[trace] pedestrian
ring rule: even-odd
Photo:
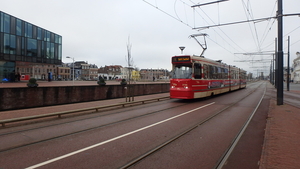
[[[19,72],[17,74],[17,81],[20,81],[20,78],[21,76]]]
[[[51,72],[49,72],[48,75],[48,82],[51,82]]]

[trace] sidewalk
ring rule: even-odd
[[[270,99],[270,104],[265,133],[265,139],[263,147],[263,150],[260,162],[260,169],[296,169],[300,168],[300,161],[298,156],[300,155],[300,145],[299,147],[300,139],[300,109],[290,105],[286,104],[278,106],[275,97]],[[276,89],[269,83],[268,88],[274,96],[276,96]],[[300,93],[297,89],[288,92],[299,94],[300,96]],[[283,92],[287,92],[286,90]],[[300,100],[298,104],[300,104]]]
[[[53,113],[63,111],[73,110],[100,106],[114,104],[119,103],[123,103],[126,101],[125,98],[118,98],[116,99],[112,99],[95,101],[79,103],[72,104],[68,104],[52,106],[43,107],[26,109],[15,110],[5,111],[0,111],[0,120],[21,117],[33,116],[35,115]],[[159,94],[147,95],[133,97],[135,101],[149,99],[169,96],[169,93],[161,93]]]

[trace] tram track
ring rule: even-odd
[[[164,109],[161,109],[153,111],[148,110],[148,112],[142,115],[138,116],[134,116],[131,118],[127,118],[123,120],[116,121],[112,123],[108,123],[104,125],[99,125],[98,123],[98,126],[90,127],[89,129],[79,130],[75,132],[72,132],[58,136],[54,137],[50,137],[50,138],[37,141],[34,141],[30,143],[1,150],[0,151],[1,152],[13,150],[18,150],[18,148],[22,148],[28,146],[34,145],[38,145],[40,143],[48,144],[47,141],[55,141],[55,139],[59,139],[60,138],[69,136],[79,134],[111,125],[113,125],[124,122],[128,122],[128,120],[130,124],[131,119],[134,123],[134,120],[140,118],[167,110],[171,110],[172,111],[181,107],[187,106],[188,105],[192,103],[196,103],[200,100],[198,99],[194,101],[189,101],[188,103],[185,101],[176,100],[172,100],[157,102],[154,104],[147,104],[147,107],[160,107],[157,105],[162,105],[168,103],[175,103],[175,106],[168,107]],[[256,91],[258,87],[253,85],[253,89],[245,90],[244,95],[247,95],[238,99],[240,100],[227,106],[228,108],[233,106]],[[113,112],[115,114],[126,113],[124,112],[129,111],[141,109],[145,108],[145,105],[139,105],[141,106],[130,107],[126,107],[126,111],[125,109],[121,111]],[[82,119],[77,120],[73,121],[82,122],[80,121],[96,118],[98,117],[101,118],[107,115],[111,115],[113,113],[109,112],[106,112],[105,115],[101,115],[96,117],[90,117]],[[141,159],[141,160],[154,153],[171,143],[172,143],[172,141],[169,143],[165,142],[166,145],[161,147],[157,146],[156,150],[154,150],[154,152],[147,155]],[[58,125],[62,125],[68,123],[72,123],[70,120],[69,122],[65,122],[57,124],[50,125],[48,126],[44,126],[45,128],[49,127],[53,127],[57,126],[57,129],[61,127]],[[15,131],[15,134],[19,134],[20,135],[24,133],[28,133],[28,131],[35,131],[32,129],[33,130],[27,129],[29,130],[25,130]],[[194,126],[189,128],[190,132],[198,126]],[[208,101],[205,99],[199,99],[205,102]],[[0,145],[2,140],[2,139],[0,134]],[[225,111],[226,107],[221,110],[219,111]],[[186,134],[181,134],[182,135],[178,137],[180,138]],[[207,99],[209,100],[214,98],[214,97]],[[40,126],[35,128],[36,129],[40,128]],[[211,119],[206,119],[208,121]],[[67,118],[65,119],[69,119],[71,118]],[[207,122],[203,122],[203,124],[205,123]],[[5,137],[5,135],[2,136]],[[179,103],[180,105],[177,104]],[[125,114],[124,117],[126,116]],[[210,118],[212,119],[213,117]]]
[[[58,135],[54,137],[51,137],[39,140],[33,141],[29,143],[15,146],[7,148],[2,148],[0,149],[0,153],[2,152],[20,148],[49,141],[81,133],[109,126],[128,121],[140,118],[158,113],[165,110],[174,109],[185,106],[192,103],[184,103],[179,105],[153,111],[140,115],[131,117],[101,125],[98,125],[80,130],[79,130],[65,134]],[[76,119],[76,120],[59,123],[48,125],[41,126],[37,126],[33,128],[29,128],[24,130],[13,131],[0,134],[0,145],[3,140],[2,138],[11,136],[12,135],[25,135],[22,133],[26,133],[40,131],[50,127],[54,127],[58,128],[63,125],[70,125],[73,123],[79,123],[86,120],[89,120],[97,118],[101,118],[105,116],[119,114],[134,110],[136,107],[135,108],[131,107],[127,107],[127,109],[122,111],[119,111],[107,114],[107,110],[105,115],[94,116],[86,118]],[[165,104],[166,100],[162,100],[159,104],[155,104],[155,106]],[[149,107],[153,107],[153,104],[150,104],[146,106],[142,106],[142,108]],[[169,103],[174,103],[174,101],[168,100]]]
[[[212,115],[203,120],[184,131],[175,136],[161,144],[152,149],[136,158],[124,165],[119,168],[121,169],[126,169],[131,167],[138,163],[149,156],[157,152],[170,144],[184,136],[192,131],[197,128],[211,120],[224,112],[240,102],[255,92],[263,83],[261,83],[258,87],[239,100],[229,105],[218,111]],[[243,126],[230,145],[226,150],[225,152],[219,160],[215,168],[222,168],[227,158],[230,154],[232,150],[235,146],[239,139],[243,133],[243,132],[251,120],[256,111],[260,104],[265,94],[264,94],[254,110],[250,115],[248,119]],[[265,93],[266,89],[266,87],[265,86],[264,93]]]
[[[30,131],[30,130],[39,129],[55,126],[65,124],[76,122],[84,120],[86,120],[101,117],[108,115],[110,115],[122,113],[124,112],[124,110],[111,113],[107,114],[105,113],[112,111],[118,110],[124,108],[117,107],[119,108],[104,110],[100,112],[89,112],[85,114],[76,115],[71,117],[61,118],[58,120],[69,120],[68,122],[59,122],[54,124],[41,126],[33,127],[35,128],[24,129],[12,132],[4,133],[0,133],[0,137],[4,135],[16,133]],[[40,122],[32,123],[29,122],[28,124],[26,123],[25,125],[39,125],[38,123],[42,124]],[[126,111],[130,111],[134,109],[133,105],[130,107],[126,107]],[[56,120],[44,120],[46,121],[41,121],[44,122],[53,122]],[[72,120],[70,121],[71,118],[75,118],[78,117],[80,119]],[[145,107],[151,107],[151,105],[147,106],[142,106]],[[83,116],[89,116],[87,115],[91,115],[90,117],[86,117]],[[19,126],[14,126],[14,128],[17,128]],[[101,114],[99,115],[95,115],[95,113],[97,114]],[[22,124],[22,128],[24,128],[24,124],[23,126]],[[7,127],[4,129],[8,129]],[[81,118],[80,117],[83,117],[85,118]],[[164,103],[159,103],[162,104]],[[161,101],[163,101],[162,99]]]

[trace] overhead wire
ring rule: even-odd
[[[184,10],[186,18],[186,22],[188,22],[188,19],[186,9],[184,5],[183,8],[184,6]],[[185,4],[185,2],[183,2],[181,3]]]
[[[260,44],[263,44],[268,34],[270,33],[271,29],[273,26],[276,20],[275,18],[270,26],[269,25],[271,21],[272,20],[269,20],[265,30],[262,36],[262,38],[260,42]],[[277,4],[277,0],[276,0],[274,4],[273,9],[270,15],[272,16],[275,10]],[[265,31],[269,30],[268,31],[268,32]]]
[[[221,39],[235,50],[240,52],[240,50],[245,52],[245,49],[244,49],[240,46],[230,37],[220,28],[218,26],[218,30],[222,31],[222,36],[219,32],[214,29],[212,30],[217,34],[218,34]],[[183,21],[179,16],[176,10],[176,6],[177,0],[175,0],[174,5],[174,10],[176,17],[163,10],[157,6],[157,4],[156,0],[155,1],[155,5],[154,5],[149,2],[145,0],[143,0],[144,2],[162,12],[174,19],[178,21],[191,28],[193,28],[188,22],[187,16],[185,11],[186,18],[186,22]],[[260,51],[262,50],[261,46],[270,32],[271,28],[274,24],[275,20],[274,20],[270,27],[270,20],[265,30],[261,39],[262,40],[259,40],[257,30],[255,24],[255,22],[253,22],[256,34],[255,36],[254,36],[252,31],[252,35],[253,37],[257,43],[258,50]],[[249,20],[248,16],[252,18],[253,18],[253,12],[249,11],[252,10],[252,9],[250,5],[250,1],[248,0],[247,4],[242,0],[246,14],[248,11],[247,18]],[[199,15],[206,23],[210,23],[198,12],[199,11],[194,9],[193,11],[194,19],[194,27],[196,23],[195,20],[195,15]],[[215,41],[211,38],[208,38],[212,41],[227,51],[232,54],[234,53],[225,48],[217,42]],[[215,23],[209,16],[206,12],[199,8],[209,20],[213,23]],[[191,5],[188,4],[182,0],[180,0],[183,4],[190,7]],[[272,43],[264,47],[265,49],[275,43],[273,41]],[[195,5],[196,3],[191,0],[188,1]],[[230,41],[229,43],[224,37],[223,39],[223,35]],[[272,14],[274,11],[275,7],[273,7],[273,9]],[[300,27],[296,28],[296,29],[300,28]],[[234,44],[235,46],[231,45]],[[239,49],[235,48],[238,47]]]
[[[246,3],[242,0],[242,6],[243,4],[245,14],[247,21],[249,21],[249,18],[250,16],[251,20],[253,20],[251,16],[251,12],[250,12],[248,7],[249,1],[248,2],[246,6]],[[255,43],[255,39],[253,31],[251,26],[249,22],[248,22],[249,30],[250,28],[251,35],[256,46],[258,49],[258,44]],[[248,59],[250,60],[253,60],[254,58],[254,57],[250,55],[249,57],[248,55]]]
[[[186,23],[179,19],[175,17],[170,14],[159,8],[157,7],[159,6],[156,6],[145,0],[143,0],[144,2],[151,6],[164,13],[174,19],[191,28],[194,28],[191,26],[187,23]]]
[[[175,13],[176,17],[175,17],[161,9],[157,6],[156,6],[145,0],[143,0],[144,2],[160,11],[166,14],[176,20],[182,23],[191,28],[194,28],[187,23],[183,21],[180,18],[177,13],[175,9]],[[218,28],[229,40],[242,50],[244,49],[242,48],[229,37],[222,29]],[[218,33],[218,32],[214,30],[214,32],[215,32],[230,46],[236,50],[238,51],[240,50],[238,50],[228,42],[227,41],[227,40],[222,37],[223,36]],[[203,11],[208,18],[214,23],[212,19]],[[181,0],[181,2],[184,2],[182,3],[189,6],[189,7],[192,5],[189,5]],[[197,13],[208,23],[197,11],[195,12]],[[221,45],[214,41],[215,43],[223,48]],[[191,3],[196,4],[196,3],[190,0],[189,0]],[[227,51],[233,54],[233,52],[230,52],[227,48]],[[175,5],[177,0],[176,0],[174,4],[175,7]],[[209,38],[209,39],[213,40],[210,38]]]
[[[175,15],[177,16],[178,20],[181,20],[178,15],[176,9],[176,4],[177,0],[175,0],[173,8],[174,8]]]
[[[287,33],[282,37],[287,37],[289,35],[293,32],[300,28],[300,26],[297,27],[288,33]],[[270,48],[271,44],[273,49],[275,48],[273,47],[275,44],[274,40],[272,43],[271,41],[268,45],[263,48],[265,50],[266,48],[267,50],[269,46]],[[293,43],[289,45],[292,46],[300,41],[299,39],[298,41],[297,41]]]
[[[246,51],[241,47],[236,43],[236,42],[231,39],[233,38],[231,38],[219,27],[217,27],[229,40],[239,48],[240,48],[240,50],[244,51]],[[240,51],[238,50],[224,39],[225,38],[222,38],[222,36],[214,30],[225,42],[226,41],[227,45],[228,44],[233,48],[238,51]],[[215,22],[209,17],[210,16],[205,13],[207,12],[205,12],[200,8],[200,9],[211,22],[215,24]],[[199,13],[197,14],[201,16],[200,13],[196,12]],[[203,17],[202,18],[208,23]],[[232,51],[231,53],[233,53]]]
[[[245,4],[244,0],[242,0],[242,4],[243,4],[246,16],[248,21],[249,21],[249,17],[252,21],[254,19],[253,14],[253,13],[250,2],[249,0],[247,2],[247,6],[246,3]],[[258,51],[262,51],[260,49],[259,39],[258,41],[258,35],[256,27],[254,20],[253,23],[254,31],[253,31],[251,26],[250,23],[248,24],[252,35],[253,40],[256,45]]]

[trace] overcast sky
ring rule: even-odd
[[[277,9],[276,0],[231,0],[217,4],[206,5],[199,8],[191,8],[192,5],[210,2],[217,0],[109,0],[4,0],[0,0],[0,10],[14,16],[58,34],[62,36],[63,42],[63,62],[73,62],[65,56],[74,57],[76,61],[86,61],[91,64],[95,64],[99,67],[107,65],[117,65],[128,66],[126,61],[128,40],[130,36],[131,52],[135,66],[141,69],[151,68],[156,69],[166,69],[171,70],[171,57],[180,53],[179,46],[185,46],[184,54],[200,54],[202,50],[194,39],[188,38],[192,34],[206,33],[207,49],[204,55],[208,58],[222,60],[229,65],[235,65],[255,74],[261,71],[269,72],[269,68],[261,68],[270,64],[271,55],[244,55],[243,53],[263,52],[274,53],[275,39],[277,35],[277,20],[272,19],[260,22],[252,22],[211,28],[200,30],[192,28],[270,17],[275,17]],[[295,52],[300,51],[300,17],[296,16],[284,17],[284,52],[287,53],[287,36],[291,36],[291,62],[296,56]],[[284,0],[283,14],[300,13],[300,0]],[[243,62],[242,61],[265,59],[266,63],[257,63]],[[199,37],[199,40],[203,42],[203,37]]]

